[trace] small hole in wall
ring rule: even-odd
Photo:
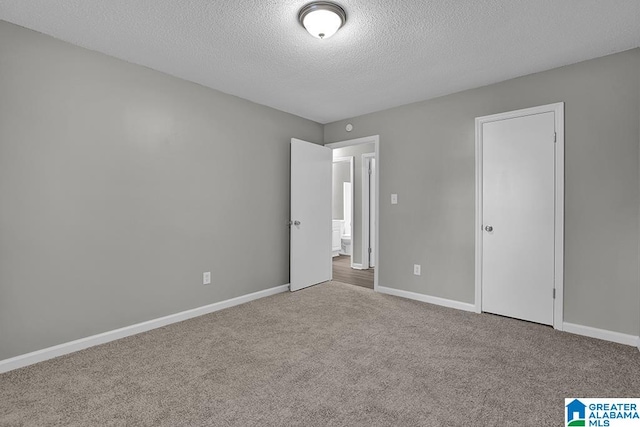
[[[353,130],[353,126],[350,122],[349,124],[347,124],[345,128],[347,132],[351,132]]]

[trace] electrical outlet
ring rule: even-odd
[[[211,272],[204,272],[203,275],[203,285],[207,285],[211,284]]]
[[[397,204],[398,202],[398,195],[396,194],[391,194],[391,204]]]
[[[421,275],[421,266],[417,264],[414,264],[414,268],[413,271],[414,275],[419,276]]]

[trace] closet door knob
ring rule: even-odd
[[[296,226],[302,225],[301,224],[301,222],[297,220],[296,220],[292,223]]]
[[[489,232],[493,231],[493,227],[491,225],[487,225],[486,227],[485,225],[485,229],[488,233]]]

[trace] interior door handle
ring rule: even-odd
[[[486,227],[485,225],[485,229],[487,232],[491,232],[493,231],[493,227],[491,225],[487,225]]]
[[[298,226],[302,225],[301,224],[301,222],[297,220],[296,219],[293,223],[293,225]]]

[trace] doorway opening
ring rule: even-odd
[[[378,185],[377,162],[379,137],[375,136],[329,144],[325,145],[333,150],[332,201],[332,266],[333,280],[370,289],[377,289],[377,271],[376,267],[377,251]]]

